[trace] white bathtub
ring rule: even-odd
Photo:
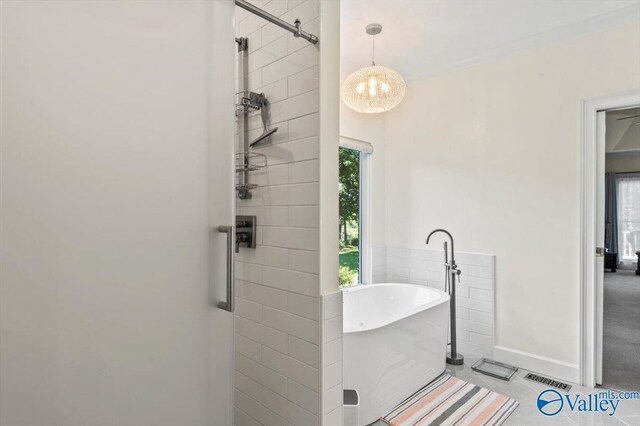
[[[359,397],[358,417],[360,425],[366,425],[375,421],[412,394],[444,372],[448,337],[449,296],[441,291],[419,285],[386,283],[356,286],[344,290],[344,355],[344,389],[355,389]]]

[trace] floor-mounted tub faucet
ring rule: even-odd
[[[440,232],[444,233],[448,236],[450,243],[450,253],[447,252],[447,243],[444,244],[445,258],[446,279],[445,288],[448,286],[450,297],[450,319],[451,329],[450,333],[451,337],[451,351],[447,354],[446,363],[453,365],[462,365],[464,361],[463,355],[457,352],[456,329],[456,303],[455,299],[456,277],[459,281],[460,272],[455,261],[454,239],[450,232],[444,229],[435,229],[427,236],[426,243],[427,245],[432,235]]]

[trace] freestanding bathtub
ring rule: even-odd
[[[343,290],[344,309],[343,330],[344,389],[352,389],[357,391],[359,401],[358,416],[360,425],[370,424],[389,412],[398,404],[445,371],[448,330],[449,296],[442,291],[419,285],[386,283],[359,286]]]

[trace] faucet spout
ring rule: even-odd
[[[455,266],[454,253],[454,239],[451,233],[448,231],[444,229],[438,228],[429,233],[426,240],[426,244],[430,244],[429,243],[431,236],[437,233],[443,233],[447,235],[450,241],[450,256],[451,264]]]

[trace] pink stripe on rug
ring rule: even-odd
[[[515,400],[506,396],[469,383],[449,375],[445,375],[416,393],[399,405],[388,415],[381,419],[386,423],[393,426],[424,426],[433,424],[447,426],[451,425],[496,426],[501,425],[517,407],[519,403]]]

